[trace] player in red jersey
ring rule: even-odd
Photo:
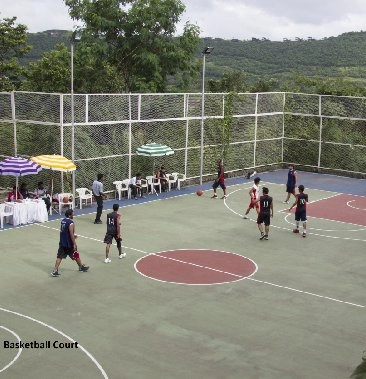
[[[215,199],[217,198],[217,194],[216,191],[219,186],[222,188],[224,194],[223,195],[221,198],[222,199],[226,199],[226,186],[224,180],[224,172],[223,163],[221,159],[218,162],[218,168],[217,166],[218,173],[217,177],[212,185],[214,192],[213,196],[210,198]]]
[[[258,215],[259,213],[259,206],[258,202],[254,202],[258,199],[259,193],[258,195],[259,188],[259,184],[261,179],[258,177],[257,176],[254,180],[254,183],[249,192],[250,198],[251,198],[250,203],[243,218],[246,219],[248,219],[247,215],[249,214],[250,210],[255,208],[257,212]]]
[[[296,206],[295,215],[296,229],[292,229],[294,233],[299,233],[299,225],[300,221],[303,222],[303,232],[302,237],[306,237],[307,218],[306,211],[306,204],[308,201],[308,195],[304,193],[304,186],[300,184],[298,188],[300,193],[296,195],[296,199],[294,203],[289,209],[290,212],[292,208]]]

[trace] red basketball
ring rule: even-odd
[[[202,196],[203,192],[203,190],[199,189],[196,191],[196,193],[198,196]]]
[[[69,197],[64,197],[63,199],[63,203],[68,203],[69,201]]]

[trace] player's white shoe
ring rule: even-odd
[[[107,258],[103,261],[106,263],[110,263],[111,261],[111,259],[109,258]]]
[[[123,253],[119,255],[120,260],[121,259],[126,257],[126,253]]]

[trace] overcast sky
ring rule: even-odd
[[[199,26],[202,30],[201,37],[219,37],[227,39],[237,38],[243,40],[266,37],[272,40],[303,38],[312,37],[318,39],[325,37],[336,36],[346,32],[366,30],[366,0],[181,0],[186,6],[186,10],[181,19],[181,25],[188,21]],[[69,17],[67,8],[62,0],[0,0],[0,19],[17,16],[17,22],[27,25],[29,32],[37,32],[52,29],[63,29],[72,30],[75,24]],[[183,29],[179,26],[178,32]]]

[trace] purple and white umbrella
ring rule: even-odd
[[[42,170],[41,166],[30,160],[20,157],[9,157],[4,160],[0,162],[0,174],[5,175],[16,176],[16,177],[28,175],[37,174]]]
[[[0,175],[7,175],[16,177],[16,188],[18,188],[18,177],[27,175],[38,174],[42,169],[40,165],[34,162],[24,158],[20,157],[9,157],[0,162]],[[17,195],[17,189],[16,192]]]

